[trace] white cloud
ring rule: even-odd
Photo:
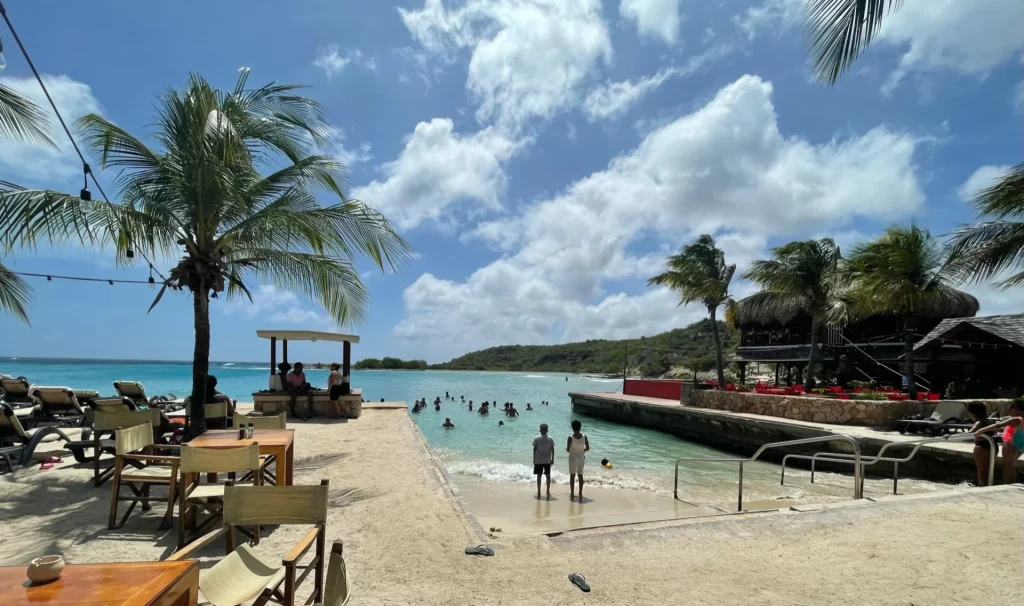
[[[979,168],[971,175],[959,189],[958,194],[961,200],[967,202],[973,200],[978,193],[994,184],[1005,176],[1010,171],[1012,167],[1008,165],[987,165]]]
[[[455,134],[452,119],[436,118],[428,122],[420,122],[405,142],[405,146],[397,159],[382,165],[383,179],[358,188],[353,192],[355,197],[366,202],[382,212],[403,229],[410,229],[427,220],[437,220],[449,214],[453,207],[463,201],[492,211],[499,210],[506,185],[503,163],[515,152],[516,144],[493,128],[488,128],[469,136]]]
[[[7,140],[0,140],[0,173],[3,179],[25,186],[36,186],[57,189],[66,189],[69,181],[82,179],[82,166],[65,134],[60,129],[59,122],[51,110],[42,90],[34,78],[0,77],[0,83],[20,93],[35,102],[49,117],[52,127],[51,137],[60,149],[31,143]],[[102,112],[102,108],[87,84],[76,81],[65,75],[42,75],[43,79],[62,115],[69,125],[83,115]],[[98,164],[94,169],[99,172]]]
[[[889,221],[916,211],[923,199],[912,161],[917,141],[913,137],[878,127],[859,136],[816,144],[780,133],[771,96],[773,87],[755,76],[745,76],[719,91],[704,107],[655,129],[634,149],[612,159],[606,168],[569,185],[562,193],[530,205],[519,215],[482,223],[470,234],[505,254],[501,259],[481,268],[462,281],[449,281],[425,273],[403,293],[407,315],[394,332],[439,356],[502,343],[560,342],[572,339],[652,334],[704,315],[699,308],[676,310],[674,295],[651,288],[638,295],[606,291],[609,280],[645,279],[659,268],[665,254],[699,233],[716,233],[733,262],[742,266],[764,255],[768,236],[791,236],[848,224],[857,216]],[[630,247],[650,235],[668,245],[662,252],[638,255]],[[749,287],[738,282],[737,292]]]
[[[423,10],[399,10],[402,20],[414,38],[432,55],[444,62],[452,62],[460,50],[467,49],[471,52],[466,87],[478,104],[477,119],[482,122],[495,121],[506,130],[518,130],[531,118],[547,119],[575,103],[577,89],[594,69],[611,61],[613,53],[607,29],[601,15],[600,0],[469,0],[457,8],[447,9],[441,0],[425,0]]]
[[[907,72],[915,69],[928,70],[952,70],[962,74],[984,77],[997,66],[1019,54],[1024,48],[1024,3],[1019,0],[979,0],[975,2],[965,2],[961,0],[909,0],[885,20],[879,34],[879,40],[907,48],[897,68],[890,76],[883,88],[888,91],[896,86]]]
[[[803,23],[805,0],[764,0],[763,4],[750,7],[744,12],[733,17],[731,21],[751,39],[766,31],[779,32]]]
[[[692,74],[703,67],[720,59],[733,51],[732,47],[723,45],[715,47],[703,53],[689,58],[682,67],[671,67],[663,68],[653,75],[641,77],[636,83],[630,80],[615,82],[607,81],[591,90],[582,104],[581,110],[590,122],[594,122],[599,120],[616,118],[624,113],[642,98],[659,87],[671,78],[684,77]]]
[[[355,164],[369,161],[373,158],[371,151],[371,145],[367,142],[363,142],[354,147],[349,147],[345,145],[346,134],[342,129],[335,127],[329,127],[330,134],[327,142],[325,151],[336,158],[340,162],[348,168]]]
[[[252,294],[252,303],[243,295],[234,300],[225,302],[222,308],[224,313],[230,315],[237,312],[252,318],[260,316],[276,322],[303,324],[320,324],[327,325],[331,323],[325,315],[304,306],[296,294],[271,284],[261,284]]]
[[[679,4],[679,0],[621,0],[619,11],[622,17],[634,21],[640,33],[648,36],[660,38],[665,42],[670,44],[677,41],[681,19]]]
[[[313,65],[323,70],[328,79],[339,74],[350,64],[354,64],[371,71],[376,71],[377,68],[375,58],[367,57],[358,49],[352,49],[343,54],[337,44],[329,44],[317,49]]]

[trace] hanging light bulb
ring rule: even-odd
[[[134,259],[134,251],[130,248],[126,250],[126,257],[130,259]]]
[[[52,282],[52,276],[46,276],[48,282]]]
[[[3,54],[3,47],[2,40],[0,40],[0,71],[3,71],[6,67],[7,63],[5,58]]]
[[[80,192],[80,198],[84,201],[92,201],[91,193],[88,188],[88,176],[90,172],[90,168],[87,163],[83,163],[84,182],[84,186]]]

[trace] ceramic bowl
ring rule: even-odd
[[[60,577],[65,566],[65,562],[62,556],[58,555],[39,557],[32,560],[27,570],[28,579],[33,583],[45,583],[55,580]]]

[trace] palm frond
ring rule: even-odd
[[[47,114],[30,100],[8,87],[0,83],[0,137],[37,143],[57,148],[55,143],[50,136],[51,127]]]
[[[0,308],[28,324],[30,324],[27,311],[31,298],[31,289],[23,279],[9,270],[4,265],[0,264]]]
[[[846,278],[841,251],[832,238],[824,238],[816,240],[796,241],[772,249],[774,259],[753,261],[743,276],[758,285],[762,291],[740,301],[737,316],[739,325],[776,323],[784,325],[798,315],[806,314],[820,322],[846,291]]]
[[[699,302],[712,309],[725,302],[728,297],[728,290],[737,266],[727,264],[722,250],[718,248],[713,238],[706,234],[700,236],[692,243],[683,247],[679,254],[669,256],[666,260],[666,271],[649,279],[647,285],[664,285],[680,294],[680,305]]]
[[[880,29],[884,15],[899,8],[903,0],[808,0],[806,7],[806,28],[812,56],[812,66],[819,80],[831,85],[847,70],[860,53],[868,47]]]

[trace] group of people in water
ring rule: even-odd
[[[520,413],[513,402],[505,402],[500,410],[505,413],[506,417],[513,418],[518,417]],[[464,396],[460,396],[458,401],[446,391],[445,398],[446,401],[458,402],[463,405],[467,406],[468,411],[473,412],[474,410],[473,400],[466,400]],[[420,398],[415,401],[411,412],[418,413],[427,408],[428,404],[426,398]],[[477,409],[478,414],[483,415],[487,415],[491,413],[492,406],[490,401],[485,401],[480,403]],[[440,412],[442,403],[440,396],[436,396],[433,401],[433,405],[435,412]],[[446,418],[443,427],[450,429],[455,427],[450,418]],[[525,411],[532,411],[537,410],[527,401]],[[551,405],[548,401],[542,401],[540,405],[545,406]],[[496,401],[493,406],[497,409]],[[501,427],[504,423],[499,421]]]

